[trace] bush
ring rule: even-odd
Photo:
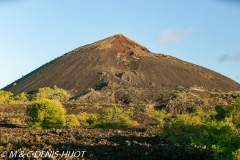
[[[218,120],[222,120],[226,118],[230,118],[232,121],[232,123],[237,127],[235,128],[240,128],[240,99],[238,99],[234,102],[233,102],[231,106],[225,109],[221,106],[219,105],[215,107],[215,109],[217,113],[215,116],[216,119]]]
[[[87,126],[91,126],[95,125],[95,124],[97,120],[97,115],[95,114],[89,114],[85,112],[80,112],[78,116],[77,117],[81,125]]]
[[[201,146],[206,145],[207,147],[207,148],[211,149],[211,148],[218,152],[222,152],[226,154],[229,154],[229,150],[231,155],[231,149],[235,150],[231,145],[233,141],[231,140],[234,138],[236,131],[236,130],[231,122],[227,120],[223,120],[225,121],[214,121],[208,122],[204,125],[201,126],[204,128],[204,132],[198,137],[197,136],[193,142],[191,142],[195,145],[197,145]]]
[[[11,103],[12,99],[13,101],[13,96],[14,94],[8,91],[0,90],[0,104],[4,104]]]
[[[228,109],[227,107],[228,117],[232,118],[232,121],[234,125],[236,125],[237,128],[240,128],[240,99],[237,99]]]
[[[77,118],[74,114],[69,114],[71,115],[66,115],[66,121],[65,125],[68,126],[80,126],[80,124]]]
[[[33,104],[27,107],[26,113],[30,118],[27,122],[30,128],[36,128],[40,129],[51,128],[57,127],[57,128],[61,127],[65,125],[65,111],[60,102],[55,101],[46,99],[42,99],[33,103]]]
[[[240,160],[240,148],[238,149],[234,152],[232,152],[233,158],[235,160]]]
[[[183,115],[178,115],[178,117],[171,120],[172,121],[168,123],[164,123],[164,124],[161,131],[164,137],[168,138],[166,139],[173,143],[180,143],[191,144],[193,138],[195,141],[195,137],[199,137],[203,132],[203,127],[200,125],[203,125],[204,122],[203,122],[201,117],[195,116],[193,116],[189,114],[181,114]]]
[[[165,119],[171,117],[171,114],[169,113],[167,113],[167,111],[163,109],[158,111],[157,111],[153,109],[145,109],[145,110],[150,116],[152,118],[157,121],[157,122],[160,126],[164,124]]]
[[[28,97],[29,95],[27,93],[23,92],[20,93],[14,96],[14,100],[18,102],[19,103],[27,102],[28,101]]]
[[[198,108],[194,109],[194,113],[178,115],[177,117],[172,119],[169,123],[164,123],[160,131],[165,138],[170,142],[174,143],[187,144],[195,146],[200,146],[205,147],[208,149],[213,149],[215,152],[215,159],[223,158],[224,159],[233,159],[233,157],[237,157],[239,153],[240,143],[240,138],[237,134],[237,128],[240,122],[239,119],[239,107],[240,101],[238,100],[231,105],[228,109],[224,109],[220,106],[215,106],[216,112],[214,113],[205,113]],[[221,158],[219,153],[222,154]]]
[[[0,90],[0,104],[20,104],[28,101],[28,97],[27,93],[23,92],[16,95],[15,96],[12,92]]]
[[[217,113],[215,116],[216,119],[218,120],[222,120],[227,116],[227,112],[221,105],[217,105],[216,107],[215,105],[215,109]]]
[[[109,128],[127,128],[131,126],[137,125],[137,122],[130,120],[130,117],[133,113],[129,110],[124,110],[121,108],[117,107],[116,103],[115,105],[114,103],[111,107],[102,109],[102,111],[98,114],[97,118],[96,127]]]
[[[37,93],[33,94],[32,96],[32,100],[38,100],[45,99],[58,100],[62,101],[63,100],[68,100],[70,98],[70,94],[65,90],[57,87],[58,86],[54,86],[53,88],[48,87],[40,88],[38,89]]]

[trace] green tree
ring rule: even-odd
[[[66,112],[61,103],[59,102],[47,99],[43,99],[33,103],[33,104],[27,107],[26,113],[30,118],[27,122],[30,128],[36,128],[40,129],[51,128],[57,128],[61,127],[65,125],[65,114]]]

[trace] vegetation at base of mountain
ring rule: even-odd
[[[205,112],[199,107],[194,108],[192,113],[186,114],[181,114],[171,118],[169,122],[161,122],[159,133],[171,143],[186,144],[200,147],[204,148],[211,149],[215,152],[214,157],[216,159],[238,159],[240,155],[239,153],[240,145],[240,129],[239,125],[240,121],[240,99],[237,99],[232,105],[227,108],[223,108],[223,107],[219,105],[215,107],[215,112]],[[165,116],[167,118],[167,112]]]
[[[61,103],[60,102],[47,99],[44,99],[37,101],[27,107],[26,111],[26,115],[30,117],[27,121],[28,126],[31,128],[41,129],[52,128],[57,128],[62,127],[65,125],[66,121],[65,115],[66,113],[65,109],[63,108]]]
[[[64,101],[69,100],[69,99],[71,96],[71,94],[67,91],[61,88],[59,88],[55,85],[56,86],[50,87],[39,88],[36,92],[29,94],[23,92],[14,95],[12,92],[8,91],[0,90],[0,104],[21,104],[30,103],[38,100],[45,99],[49,99],[53,100]]]
[[[29,119],[27,120],[26,121],[29,127],[32,128],[40,129],[57,128],[67,127],[76,126],[80,126],[80,124],[77,118],[74,114],[66,115],[66,112],[62,105],[59,101],[57,101],[46,99],[42,99],[40,100],[35,102],[27,107],[26,111],[26,115],[29,116]]]
[[[0,90],[0,104],[17,104],[24,103],[28,101],[28,95],[24,92],[14,95],[12,92]]]
[[[156,122],[156,124],[160,125],[160,126],[164,124],[165,123],[165,119],[170,118],[172,116],[169,112],[168,114],[167,111],[165,109],[159,110],[156,111],[154,108],[146,108],[145,111],[146,112],[148,113],[150,117],[154,119]]]
[[[88,113],[84,112],[80,112],[77,116],[78,119],[81,125],[86,126],[91,126],[99,128],[127,128],[138,125],[138,123],[137,122],[130,119],[130,117],[134,114],[128,109],[129,110],[124,110],[116,105],[117,104],[112,104],[112,106],[111,107],[103,108],[99,113],[95,114]]]
[[[80,112],[77,116],[78,119],[81,125],[86,126],[92,126],[96,123],[97,119],[97,114],[91,114],[84,112]]]
[[[135,121],[132,121],[130,118],[133,114],[134,113],[129,110],[130,109],[124,110],[116,105],[117,104],[112,104],[112,106],[107,108],[103,108],[99,114],[97,114],[97,120],[95,123],[95,127],[106,128],[126,128],[138,125],[139,124]]]
[[[170,101],[166,96],[166,100],[163,104],[163,109],[158,109],[154,102],[147,104],[144,112],[148,114],[159,126],[159,133],[170,143],[186,144],[215,151],[214,152],[215,159],[239,159],[240,155],[240,96],[239,92],[231,92],[225,93],[217,92],[206,92],[197,88],[177,91],[175,94],[170,94]],[[66,112],[60,101],[72,103],[76,101],[68,100],[71,96],[68,92],[55,86],[51,88],[49,87],[41,88],[33,94],[22,93],[14,95],[13,93],[0,90],[0,104],[27,104],[26,114],[29,118],[26,122],[30,128],[44,129],[51,128],[61,128],[75,126],[89,126],[105,128],[126,128],[138,125],[136,121],[130,120],[134,113],[130,110],[119,107],[115,104],[112,104],[111,107],[102,107],[99,113],[91,113],[81,112],[77,115],[66,115]],[[198,106],[192,108],[186,112],[176,114],[175,110],[181,109],[180,107],[188,105],[197,105]],[[23,121],[15,117],[8,120],[12,124],[20,125]],[[139,105],[130,103],[129,107],[133,106],[137,107]],[[200,97],[201,94],[207,98]]]
[[[77,118],[74,114],[69,114],[71,115],[66,115],[65,118],[65,126],[80,126],[80,124]]]
[[[3,104],[10,103],[11,99],[12,99],[13,93],[12,93],[8,91],[6,91],[0,90],[0,104]]]
[[[69,99],[71,96],[66,90],[59,88],[55,85],[55,86],[51,87],[53,88],[49,87],[39,88],[38,91],[31,96],[31,100],[33,101],[42,99],[46,98],[47,99],[63,101],[65,100],[69,100]]]
[[[26,122],[30,128],[42,129],[55,128],[67,127],[84,125],[87,126],[91,126],[103,128],[126,128],[138,125],[139,124],[135,121],[130,120],[130,116],[134,114],[129,110],[124,110],[115,104],[108,108],[104,108],[97,114],[88,114],[83,112],[76,116],[74,114],[66,115],[66,112],[61,103],[57,101],[46,99],[41,99],[43,100],[36,101],[32,104],[28,106],[26,110],[26,115],[30,117]]]

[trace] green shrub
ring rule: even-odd
[[[232,152],[233,158],[235,160],[240,160],[240,148],[236,150],[237,151]]]
[[[231,122],[237,127],[235,128],[240,128],[240,99],[238,99],[234,102],[233,102],[231,106],[225,109],[221,106],[219,105],[215,107],[217,114],[216,113],[215,117],[217,120],[222,120],[228,117],[229,118],[233,121]]]
[[[218,120],[222,120],[227,116],[227,112],[221,105],[217,105],[216,107],[215,105],[215,110],[217,113],[215,116],[216,119]]]
[[[33,103],[33,104],[27,107],[26,113],[30,118],[27,122],[30,128],[36,128],[41,129],[50,128],[61,127],[65,125],[65,111],[60,102],[55,101],[46,99],[42,99]]]
[[[203,127],[204,131],[199,137],[196,137],[192,144],[201,146],[206,145],[209,149],[211,148],[218,152],[223,152],[229,154],[229,151],[231,151],[232,145],[231,146],[232,140],[235,136],[236,130],[231,122],[227,120],[223,120],[225,121],[214,121],[208,122],[204,125],[200,126]]]
[[[204,113],[203,109],[199,106],[195,106],[194,108],[193,106],[193,113],[198,114],[204,114]]]
[[[85,122],[91,126],[95,124],[97,120],[97,118],[96,114],[90,114],[86,120],[87,121]]]
[[[12,100],[13,102],[13,96],[14,94],[8,91],[0,90],[0,104],[6,104],[11,103]]]
[[[95,114],[89,114],[85,112],[80,112],[77,116],[78,119],[81,125],[88,126],[92,126],[96,123],[97,119],[97,115]]]
[[[164,124],[164,120],[167,118],[171,117],[171,114],[166,112],[167,111],[163,109],[158,111],[154,110],[154,108],[148,109],[148,108],[144,110],[150,115],[151,119],[152,117],[155,121],[156,120],[159,125],[163,125]]]
[[[27,93],[23,92],[16,95],[15,95],[12,93],[8,91],[6,91],[0,90],[0,104],[19,104],[24,103],[28,101],[28,97]]]
[[[14,96],[14,100],[18,102],[19,103],[23,103],[28,101],[28,97],[29,95],[27,93],[23,92],[20,93]]]
[[[228,109],[227,107],[228,117],[232,118],[233,125],[234,123],[238,129],[239,127],[240,129],[240,99],[237,99],[236,101],[232,103],[232,104]]]
[[[53,88],[48,87],[40,88],[38,89],[37,93],[33,94],[32,96],[32,100],[50,99],[53,100],[68,100],[70,98],[70,94],[65,90],[57,87],[58,86],[54,86]]]
[[[65,125],[68,126],[80,126],[80,124],[77,118],[74,114],[69,114],[71,115],[66,115],[65,120],[66,118],[66,122]]]
[[[174,143],[187,144],[195,146],[200,146],[205,147],[208,149],[213,149],[215,153],[215,159],[233,159],[234,156],[237,157],[239,153],[240,143],[240,138],[237,134],[237,127],[240,123],[239,118],[239,108],[240,100],[234,102],[230,107],[225,109],[220,106],[215,106],[216,112],[214,113],[205,113],[197,108],[195,108],[193,113],[189,114],[185,114],[179,115],[175,118],[172,118],[170,122],[166,124],[166,122],[162,125],[160,133],[170,142]],[[223,154],[221,157],[219,153]]]
[[[133,113],[128,109],[129,110],[124,110],[121,108],[120,108],[116,106],[118,105],[114,104],[110,107],[102,109],[102,111],[98,114],[97,118],[96,127],[109,128],[127,128],[131,126],[137,125],[137,122],[130,120],[130,117]]]
[[[192,143],[192,139],[195,139],[195,137],[199,137],[203,132],[203,128],[204,129],[202,126],[204,122],[202,119],[202,117],[194,116],[193,116],[189,114],[181,114],[183,115],[178,115],[178,117],[177,118],[173,118],[170,123],[164,123],[161,130],[160,131],[162,132],[163,136],[167,138],[167,140],[168,140],[173,143],[183,143],[190,144]]]

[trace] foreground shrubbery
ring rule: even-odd
[[[157,122],[154,124],[157,124],[161,126],[164,125],[165,121],[165,119],[171,117],[171,114],[166,112],[166,110],[161,110],[157,111],[153,108],[147,108],[146,107],[145,112],[149,114],[149,116],[155,120]]]
[[[166,122],[159,127],[161,127],[160,132],[168,141],[172,143],[187,144],[195,146],[200,146],[204,148],[211,149],[215,151],[215,159],[236,159],[240,157],[239,151],[240,147],[239,126],[240,121],[239,117],[240,111],[240,99],[235,102],[229,107],[225,109],[220,106],[216,106],[216,112],[206,113],[202,111],[200,107],[195,108],[194,112],[190,114],[183,114],[179,115],[175,118],[172,118],[170,122]]]
[[[79,113],[79,115],[77,116],[81,124],[85,126],[93,126],[103,128],[126,128],[138,125],[138,123],[137,122],[130,119],[130,115],[131,117],[133,113],[129,110],[124,110],[116,105],[117,104],[112,104],[112,106],[110,107],[104,108],[97,114],[90,114],[83,112],[84,113]]]
[[[97,114],[91,114],[84,112],[80,112],[77,116],[78,119],[81,125],[86,126],[93,126],[97,121]]]
[[[102,110],[97,116],[97,121],[95,124],[96,127],[109,128],[126,128],[137,125],[138,123],[135,121],[130,120],[130,116],[134,115],[132,114],[134,113],[129,110],[124,110],[116,105],[117,104],[113,104],[111,107],[102,109]]]
[[[137,125],[137,122],[135,121],[130,120],[130,117],[133,113],[129,110],[125,110],[125,112],[122,108],[116,107],[118,106],[114,104],[110,107],[102,109],[101,113],[95,114],[88,114],[84,112],[79,114],[78,116],[73,115],[75,114],[67,115],[66,116],[66,112],[62,105],[59,101],[56,101],[47,99],[44,99],[37,101],[27,107],[26,113],[29,118],[27,121],[28,126],[31,128],[43,129],[52,128],[58,128],[66,126],[80,126],[80,124],[86,126],[93,126],[103,128],[126,128]]]
[[[65,118],[65,125],[68,126],[80,126],[80,124],[77,118],[74,114],[69,114],[71,115],[66,115]]]
[[[33,103],[33,104],[27,107],[26,114],[30,117],[27,121],[27,125],[28,124],[30,128],[44,129],[49,128],[58,128],[66,126],[79,126],[79,123],[76,118],[75,115],[66,115],[66,111],[65,110],[60,102],[47,99],[43,99]]]

